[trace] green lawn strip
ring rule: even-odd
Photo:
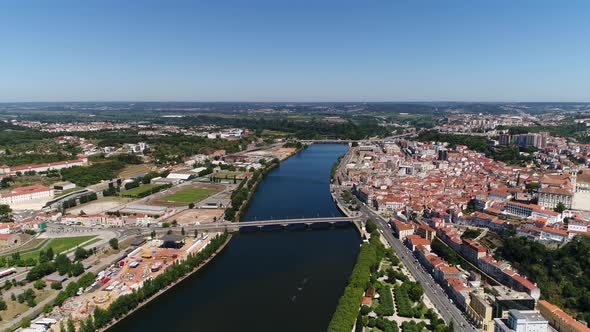
[[[199,201],[218,191],[214,189],[200,188],[189,188],[177,192],[166,197],[165,200],[171,202],[185,203],[189,203]]]
[[[80,244],[96,237],[97,236],[83,236],[62,238],[58,238],[52,239],[48,242],[42,247],[35,250],[31,251],[21,254],[21,259],[26,260],[29,258],[38,259],[40,250],[45,250],[52,246],[54,254],[58,254],[73,248]]]

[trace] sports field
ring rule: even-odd
[[[179,191],[164,198],[163,200],[170,202],[185,203],[190,203],[199,201],[217,192],[217,189],[201,188],[188,188]]]

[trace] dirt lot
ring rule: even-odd
[[[147,165],[143,164],[138,164],[140,165],[128,165],[119,173],[119,177],[126,179],[139,174],[145,174],[150,172],[151,170]]]
[[[168,218],[167,222],[168,221],[176,220],[180,225],[192,225],[196,223],[202,224],[214,222],[214,218],[218,218],[215,220],[219,220],[223,216],[224,210],[222,209],[188,209]]]

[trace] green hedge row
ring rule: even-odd
[[[394,314],[393,297],[392,298],[391,287],[384,285],[379,288],[379,304],[375,310],[376,313],[380,316],[390,316]]]
[[[384,249],[379,240],[379,235],[376,231],[372,236],[370,242],[362,245],[360,251],[356,264],[352,272],[348,283],[333,315],[328,328],[328,332],[350,332],[352,329],[358,314],[364,290],[370,286],[370,273],[376,269],[384,254]]]
[[[397,306],[398,315],[404,317],[413,317],[414,312],[413,309],[413,304],[409,297],[408,292],[409,284],[405,283],[395,288],[395,298]]]

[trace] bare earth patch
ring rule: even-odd
[[[188,209],[168,218],[167,222],[168,221],[176,220],[180,225],[192,225],[197,224],[211,223],[222,218],[225,209]]]

